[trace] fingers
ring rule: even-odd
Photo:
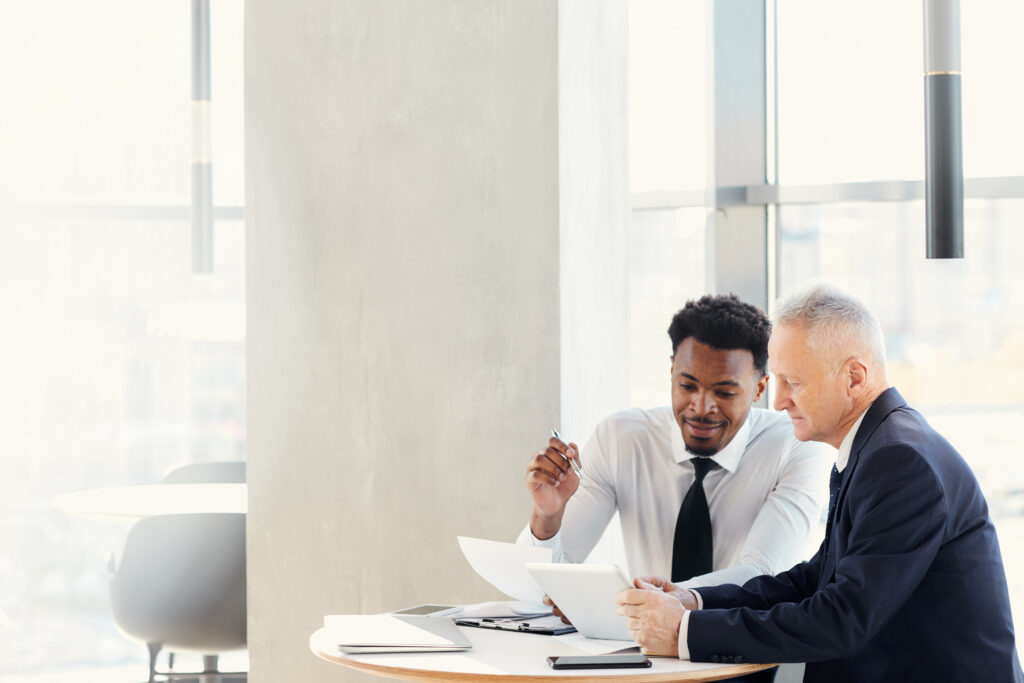
[[[625,616],[628,618],[636,618],[640,616],[642,609],[636,605],[626,604],[620,604],[617,608],[617,614],[621,616]]]
[[[553,602],[548,595],[545,594],[542,599],[543,604],[547,605],[552,607],[552,612],[553,616],[560,617],[561,621],[567,624],[571,624],[570,620],[569,620]]]
[[[634,588],[635,589],[624,589],[617,594],[616,600],[618,605],[623,606],[627,606],[631,605],[636,606],[646,604],[654,599],[656,595],[654,591]]]
[[[636,577],[633,581],[634,587],[641,590],[660,591],[660,587],[646,581],[640,577]]]
[[[663,577],[659,576],[645,576],[641,577],[638,577],[638,580],[642,580],[646,583],[653,585],[660,588],[665,584],[669,583],[669,581]]]
[[[643,588],[649,590],[657,590],[669,593],[673,592],[678,588],[666,578],[659,576],[646,576],[644,577],[638,577],[634,579],[634,585],[638,588]]]
[[[570,458],[574,459],[578,465],[582,465],[580,457],[580,450],[576,443],[570,441],[569,448],[571,452],[567,454]]]
[[[632,639],[654,654],[667,655],[677,653],[680,623],[684,612],[682,607],[678,602],[659,592],[631,589],[626,589],[619,594],[617,613],[625,617]],[[640,604],[628,601],[632,598],[638,597],[643,600]]]
[[[570,468],[569,461],[556,449],[549,446],[546,450],[535,453],[528,466],[527,473],[527,483],[532,482],[556,486],[570,474]]]
[[[554,449],[563,460],[566,466],[568,467],[570,459],[576,461],[577,465],[581,465],[581,461],[579,455],[579,448],[576,443],[572,442],[566,443],[555,437],[550,437],[548,444],[548,449]]]
[[[565,457],[569,457],[576,453],[575,444],[568,444],[555,437],[550,437],[548,443],[548,448],[556,451]]]
[[[553,602],[547,594],[545,594],[542,599],[543,604],[547,605],[552,607],[552,611],[555,616],[562,616],[563,614],[559,608]]]
[[[527,468],[527,481],[555,486],[567,477],[568,465],[559,455],[549,455],[549,450],[536,453]]]

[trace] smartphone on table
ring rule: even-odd
[[[651,666],[651,661],[642,654],[622,654],[617,655],[567,656],[549,656],[547,660],[552,669],[584,669],[607,668],[645,668]]]

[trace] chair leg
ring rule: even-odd
[[[161,643],[147,643],[147,647],[149,652],[149,676],[148,683],[155,683],[156,669],[156,662],[158,654],[161,649]]]
[[[203,655],[203,674],[214,674],[219,672],[219,655],[214,654],[212,655]],[[204,682],[209,680],[209,683],[222,683],[222,676],[214,676],[211,678],[207,678],[203,677]]]

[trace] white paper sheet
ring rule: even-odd
[[[525,568],[525,562],[551,562],[551,550],[547,548],[537,547],[459,536],[458,541],[464,555],[474,570],[489,583],[503,593],[511,597],[524,602],[541,605],[544,592]]]
[[[597,655],[600,654],[607,654],[631,648],[640,648],[637,644],[631,641],[613,640],[593,639],[585,637],[578,633],[567,634],[553,637],[558,640],[571,645],[589,654]]]
[[[452,615],[453,619],[464,618],[478,618],[487,617],[492,618],[511,617],[540,614],[551,614],[551,607],[541,604],[537,604],[515,601],[492,601],[467,605],[457,614]]]

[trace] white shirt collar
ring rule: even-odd
[[[851,427],[841,443],[837,453],[836,467],[839,472],[843,471],[848,463],[854,439],[866,414],[867,410],[865,410]]]
[[[720,467],[730,472],[734,472],[747,448],[749,442],[751,430],[752,413],[748,413],[744,423],[726,446],[712,457]],[[687,451],[677,422],[672,432],[672,450],[676,462],[681,463],[696,457]]]

